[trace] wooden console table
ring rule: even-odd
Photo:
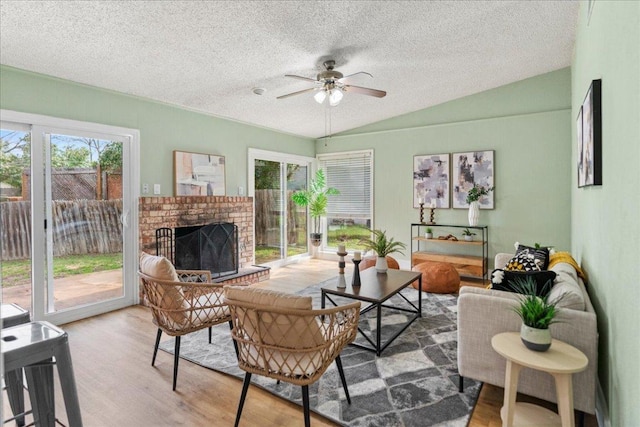
[[[545,352],[538,352],[527,349],[522,343],[518,332],[506,332],[495,335],[492,339],[492,345],[495,351],[507,359],[505,378],[504,404],[501,410],[501,418],[505,427],[524,425],[575,427],[574,415],[572,383],[572,374],[583,371],[587,367],[588,359],[580,350],[566,343],[554,339],[549,350]],[[547,372],[555,378],[559,415],[545,408],[527,403],[516,403],[516,397],[519,373],[525,367]]]

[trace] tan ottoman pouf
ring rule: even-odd
[[[377,259],[377,256],[368,256],[364,257],[359,265],[359,270],[362,271],[366,269],[371,267],[375,267]],[[387,264],[389,269],[399,269],[399,264],[394,258],[390,256],[386,256]]]
[[[422,290],[427,292],[438,293],[457,293],[460,286],[460,276],[456,269],[449,263],[433,262],[423,262],[414,266],[412,270],[422,272]],[[418,283],[417,281],[411,285],[418,290]]]

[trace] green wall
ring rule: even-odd
[[[570,88],[571,74],[568,68],[535,77],[406,115],[380,122],[333,137],[325,145],[325,140],[317,140],[316,147],[317,153],[358,150],[374,148],[374,190],[375,203],[374,224],[376,228],[385,229],[393,237],[408,244],[410,237],[410,224],[419,220],[418,210],[412,207],[412,168],[414,155],[450,153],[477,150],[495,150],[495,210],[481,210],[480,225],[489,225],[491,258],[497,252],[513,252],[514,241],[532,244],[536,242],[566,250],[570,250],[570,185],[573,174],[571,155],[571,95]],[[468,224],[466,209],[436,210],[436,223]],[[340,114],[339,106],[334,114]]]
[[[586,1],[581,4],[572,69],[572,122],[576,118],[581,104],[592,79],[602,79],[603,169],[603,185],[578,189],[576,176],[572,173],[572,252],[589,274],[589,290],[597,310],[600,339],[599,377],[608,404],[612,426],[637,426],[640,419],[640,365],[638,361],[640,356],[640,311],[637,307],[640,296],[640,31],[640,1],[594,1],[590,20]],[[573,143],[572,164],[577,164],[577,146]]]
[[[165,104],[20,70],[0,65],[0,108],[30,113],[132,128],[140,130],[140,183],[161,183],[161,195],[173,195],[173,150],[188,151],[221,155],[225,156],[226,164],[234,166],[226,168],[226,195],[237,195],[239,185],[247,189],[247,148],[256,148],[313,157],[315,153],[313,140],[282,133],[186,110]]]

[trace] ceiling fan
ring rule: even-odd
[[[363,71],[344,76],[338,71],[334,70],[335,64],[335,60],[328,60],[323,63],[326,70],[318,73],[316,79],[295,75],[286,75],[284,76],[312,82],[314,83],[314,87],[279,96],[277,99],[281,99],[309,92],[318,92],[314,95],[314,99],[321,104],[328,98],[329,106],[335,106],[339,104],[342,99],[345,92],[350,92],[382,98],[387,95],[385,91],[358,86],[349,84],[349,79],[356,75],[363,74],[373,77],[371,74]]]

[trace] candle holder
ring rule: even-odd
[[[424,224],[424,204],[422,201],[420,204],[419,202],[419,206],[420,222],[422,224]]]
[[[338,262],[339,270],[339,274],[344,275],[345,267],[346,265],[344,257],[349,253],[345,252],[347,251],[343,252],[338,251],[337,254],[339,257],[339,264]]]
[[[359,287],[361,284],[360,276],[359,271],[359,265],[361,261],[362,260],[353,260],[354,266],[354,271],[352,279],[352,286],[355,287]]]
[[[435,212],[435,208],[431,207],[430,210],[430,222],[427,224],[431,225],[435,225],[436,224],[434,218]]]
[[[342,274],[338,276],[337,290],[338,289],[345,289],[346,287],[346,282],[344,274]]]

